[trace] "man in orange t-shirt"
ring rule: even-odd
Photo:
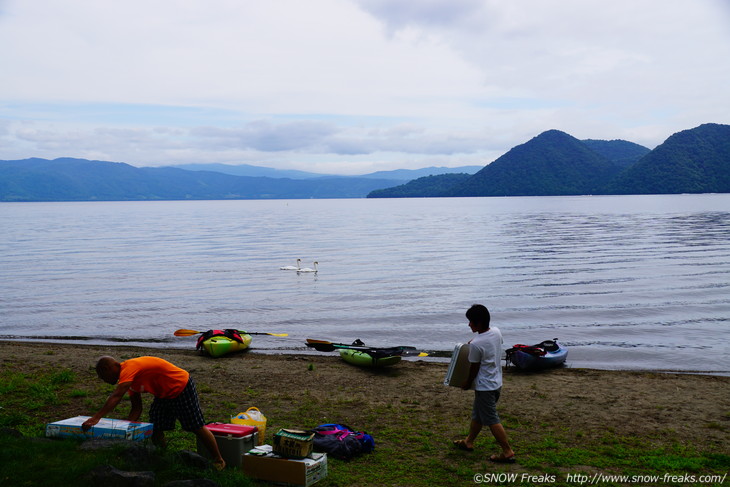
[[[164,432],[173,429],[178,419],[184,430],[192,432],[197,435],[213,456],[213,463],[216,468],[221,469],[225,467],[225,462],[221,455],[215,438],[206,426],[194,382],[188,372],[160,358],[148,356],[131,359],[120,363],[111,357],[106,356],[99,359],[96,366],[97,375],[104,381],[117,386],[101,409],[81,426],[85,432],[119,404],[125,394],[129,394],[131,402],[131,409],[127,420],[137,421],[142,413],[141,393],[151,393],[154,399],[149,411],[150,421],[154,426],[152,438],[154,443],[165,446]]]

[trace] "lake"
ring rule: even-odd
[[[230,327],[256,332],[289,333],[287,338],[256,336],[251,347],[264,352],[307,352],[304,339],[313,338],[349,343],[358,338],[371,345],[409,345],[444,354],[471,337],[463,312],[473,303],[484,303],[492,312],[492,324],[502,330],[506,347],[556,338],[569,347],[568,366],[610,369],[649,369],[730,373],[730,195],[700,195],[391,199],[27,203],[0,203],[0,338],[194,348],[194,338],[173,337],[176,328],[200,330]],[[294,265],[299,257],[308,268],[317,260],[319,272],[306,274],[280,270],[279,266]]]

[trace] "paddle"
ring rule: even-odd
[[[340,343],[335,343],[323,340],[307,339],[306,342],[307,346],[314,348],[319,351],[327,352],[339,349],[349,349],[367,352],[368,351],[374,351],[385,352],[391,355],[410,356],[424,357],[429,355],[424,352],[420,352],[414,347],[407,346],[385,347],[374,347],[344,344]]]
[[[198,334],[204,333],[206,332],[186,329],[179,329],[174,332],[174,336],[183,337],[192,336]],[[257,335],[267,335],[279,337],[286,337],[289,335],[285,333],[278,333],[256,332],[252,332],[237,330],[240,334]]]

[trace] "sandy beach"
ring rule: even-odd
[[[68,368],[78,374],[81,384],[98,385],[93,366],[98,356],[111,355],[121,360],[147,354],[160,356],[190,371],[199,385],[201,400],[208,410],[219,410],[225,402],[232,415],[239,409],[256,405],[270,417],[272,425],[286,426],[279,417],[289,419],[287,408],[299,395],[310,395],[330,405],[326,410],[339,403],[350,404],[356,399],[372,404],[409,404],[413,416],[430,416],[439,411],[461,421],[453,425],[454,430],[462,430],[469,412],[471,393],[442,385],[447,364],[406,360],[389,369],[371,370],[347,365],[334,354],[300,356],[259,354],[248,352],[218,359],[201,356],[195,351],[12,342],[0,342],[3,366],[10,364],[19,371],[31,372],[39,367]],[[644,435],[672,430],[689,442],[718,445],[728,450],[726,431],[730,426],[730,378],[704,375],[576,369],[561,369],[538,373],[521,373],[507,369],[504,378],[504,392],[499,408],[507,422],[528,420],[554,426],[563,425],[592,434],[600,434],[608,427],[620,435]],[[346,422],[377,434],[379,424],[359,415],[358,408],[343,408],[338,418],[322,418]],[[58,412],[59,417],[90,412],[70,408]],[[208,421],[222,421],[228,418],[210,417]]]
[[[158,355],[190,371],[197,383],[207,421],[228,422],[230,416],[251,406],[258,407],[268,417],[267,440],[281,427],[313,427],[320,423],[342,422],[373,435],[379,452],[411,450],[424,447],[394,442],[393,428],[429,431],[424,437],[434,461],[446,465],[465,453],[456,451],[450,443],[466,434],[473,392],[442,385],[448,364],[407,359],[392,368],[372,370],[345,364],[336,354],[306,355],[272,355],[247,352],[217,359],[202,356],[193,350],[177,350],[14,342],[0,342],[0,361],[4,370],[31,374],[42,369],[71,369],[76,377],[74,389],[86,389],[101,401],[100,388],[106,387],[96,377],[93,367],[99,355],[110,355],[121,360],[143,355]],[[685,444],[707,454],[730,455],[730,444],[727,439],[730,428],[730,377],[703,375],[565,368],[538,373],[523,373],[505,370],[503,394],[498,409],[521,461],[529,460],[531,442],[544,437],[555,437],[568,444],[600,443],[607,436],[637,439],[643,445]],[[68,399],[54,407],[52,420],[94,413],[88,401]],[[467,461],[477,472],[484,467],[484,458],[496,449],[491,435],[483,434]],[[127,406],[120,406],[111,417],[124,418]],[[318,424],[302,424],[301,417],[318,418]]]

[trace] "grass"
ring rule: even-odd
[[[449,439],[465,435],[467,426],[462,412],[443,410],[417,400],[394,398],[380,403],[363,401],[356,392],[343,387],[340,392],[327,397],[310,390],[267,395],[267,414],[272,419],[267,426],[270,435],[279,428],[296,424],[318,424],[336,421],[354,408],[359,408],[359,418],[368,424],[377,424],[376,452],[347,462],[329,458],[329,475],[317,486],[392,486],[475,485],[474,474],[517,474],[519,480],[504,485],[546,485],[544,479],[528,477],[553,476],[550,485],[579,485],[568,474],[601,472],[642,478],[665,473],[676,475],[717,475],[719,479],[730,470],[730,456],[726,447],[716,450],[686,443],[675,431],[667,430],[650,437],[623,436],[608,427],[600,433],[573,430],[569,427],[534,422],[515,413],[503,415],[503,421],[517,451],[521,452],[518,465],[492,465],[484,460],[485,452],[494,451],[493,439],[487,434],[480,435],[475,453],[459,452],[449,446]],[[118,449],[89,452],[80,450],[75,440],[42,440],[45,423],[50,420],[91,413],[103,404],[112,387],[67,370],[22,372],[7,360],[0,372],[0,427],[17,429],[25,436],[18,438],[3,433],[0,439],[0,485],[78,487],[91,485],[86,474],[98,465],[110,464],[120,469],[136,469]],[[183,449],[195,451],[195,436],[177,429],[168,435],[169,448],[155,453],[149,469],[155,472],[157,486],[173,480],[206,477],[224,486],[268,485],[247,478],[239,471],[195,470],[179,462],[176,452]],[[198,384],[207,417],[228,418],[235,404],[213,384]],[[243,388],[239,404],[269,393]],[[633,483],[607,480],[601,486],[628,485]],[[120,405],[116,417],[123,417],[127,405]],[[705,427],[715,429],[723,426],[712,424]],[[701,485],[722,485],[717,481]]]

